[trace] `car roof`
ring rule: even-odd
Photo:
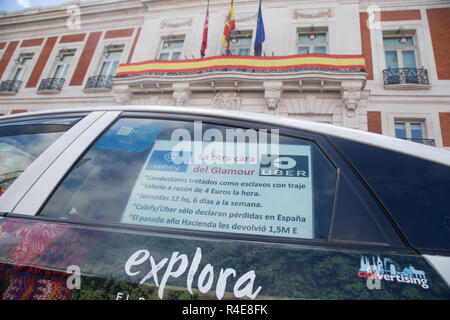
[[[450,151],[400,139],[369,132],[306,120],[295,119],[277,115],[230,110],[188,107],[168,106],[102,106],[56,109],[44,110],[4,116],[0,117],[0,120],[12,119],[30,116],[62,114],[80,112],[103,111],[131,111],[160,113],[181,114],[199,116],[215,117],[224,119],[256,122],[272,126],[277,126],[308,131],[321,134],[337,137],[377,147],[402,153],[445,165],[450,166]]]

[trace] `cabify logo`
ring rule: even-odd
[[[400,268],[391,258],[380,258],[380,256],[369,258],[365,256],[361,256],[361,263],[359,273],[358,271],[358,276],[362,278],[369,278],[390,281],[395,281],[401,283],[419,285],[424,289],[428,289],[429,287],[427,278],[424,271],[415,269],[411,264],[409,267]]]
[[[188,166],[190,160],[191,154],[190,152],[174,152],[170,150],[154,150],[152,155],[147,165],[147,170],[167,171],[185,172]]]

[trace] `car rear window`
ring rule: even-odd
[[[0,124],[0,197],[6,190],[25,169],[51,144],[74,124],[80,119],[78,118],[72,118],[68,119],[45,119],[21,121]]]
[[[332,140],[343,153],[377,196],[379,200],[412,245],[417,249],[450,252],[450,167],[416,157],[335,137],[331,137]]]
[[[172,121],[137,118],[121,118],[104,134],[76,164],[41,210],[40,215],[70,219],[82,219],[113,222],[130,225],[171,230],[202,232],[217,234],[305,239],[328,239],[336,182],[337,170],[315,143],[310,140],[278,135],[278,131],[246,129],[198,122]]]

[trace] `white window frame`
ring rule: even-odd
[[[308,47],[309,53],[307,54],[329,54],[329,32],[328,27],[305,27],[301,28],[297,28],[296,37],[296,54],[300,54],[299,52],[299,48],[302,47]],[[321,42],[301,43],[299,40],[300,35],[308,35],[308,36],[312,33],[317,34],[321,34],[325,33],[325,38],[326,38],[325,42]],[[325,53],[315,53],[315,47],[325,47]]]
[[[173,59],[174,54],[179,54],[180,59],[181,58],[183,53],[183,49],[185,44],[185,36],[184,34],[182,35],[181,35],[162,36],[161,39],[157,56],[157,60],[163,60],[161,59],[160,59],[162,54],[168,54],[168,59],[164,59],[164,61],[180,60],[178,59]],[[166,43],[169,43],[173,41],[183,41],[183,44],[181,48],[170,48],[170,45],[166,47],[165,46]]]
[[[68,73],[75,59],[76,54],[76,50],[74,49],[61,49],[63,50],[59,50],[58,54],[55,58],[55,60],[54,65],[50,74],[49,78],[62,78],[67,79]],[[59,66],[62,66],[63,70],[63,72],[61,76],[56,77],[56,73],[58,69]],[[63,60],[64,56],[68,56],[71,54],[72,58],[70,62],[64,62]]]
[[[412,138],[411,131],[411,125],[414,124],[419,124],[421,125],[422,135],[422,139],[427,139],[427,133],[426,129],[425,120],[423,119],[406,119],[408,120],[402,119],[394,119],[394,133],[396,136],[396,125],[399,124],[404,124],[405,126],[406,136],[407,140]]]
[[[244,56],[248,56],[252,55],[252,45],[253,43],[252,30],[233,30],[230,34],[230,50],[231,56],[232,55],[240,55],[240,50],[243,49],[248,49],[248,54]],[[239,44],[239,39],[250,39],[250,43],[242,45],[243,44]],[[232,53],[231,52],[234,50],[238,50],[234,54]],[[235,43],[233,43],[233,39],[235,39],[238,41]],[[224,52],[226,55],[226,49],[225,47]]]
[[[33,65],[33,63],[34,53],[30,52],[25,52],[27,53],[20,53],[16,59],[14,61],[14,65],[11,70],[10,75],[10,77],[5,80],[20,81],[25,82],[29,72],[31,68],[29,67]],[[25,66],[25,69],[23,69],[24,65],[23,62],[25,59],[30,60],[29,64]],[[22,68],[22,72],[19,80],[17,74],[20,68]]]
[[[385,68],[388,69],[386,58],[386,51],[396,51],[398,62],[398,68],[404,68],[404,61],[402,51],[414,51],[415,64],[417,69],[421,67],[417,45],[417,39],[415,35],[416,34],[415,30],[409,30],[407,31],[403,31],[403,34],[401,34],[397,31],[383,31],[382,37],[383,51],[384,56],[385,60]],[[403,36],[412,38],[413,46],[398,46],[386,47],[384,44],[384,40],[387,38],[398,38]]]
[[[123,44],[114,44],[112,45],[108,45],[104,47],[103,54],[97,69],[96,76],[100,76],[104,65],[107,61],[108,62],[110,63],[108,67],[108,72],[102,75],[109,76],[114,76],[117,71],[117,67],[122,61],[124,55],[125,49],[125,45]],[[117,52],[119,51],[121,52],[120,56],[116,58],[112,58],[110,55],[111,52]],[[111,68],[114,64],[114,62],[117,62],[116,70],[115,70],[114,74],[111,74]]]

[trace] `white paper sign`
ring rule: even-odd
[[[306,145],[280,145],[278,157],[263,155],[256,157],[234,157],[226,159],[220,156],[214,157],[189,152],[182,154],[184,163],[179,155],[172,152],[175,142],[169,141],[156,141],[152,150],[137,180],[122,218],[123,223],[207,231],[285,237],[313,239],[314,235],[311,148]],[[212,163],[213,160],[228,160],[220,164]]]

